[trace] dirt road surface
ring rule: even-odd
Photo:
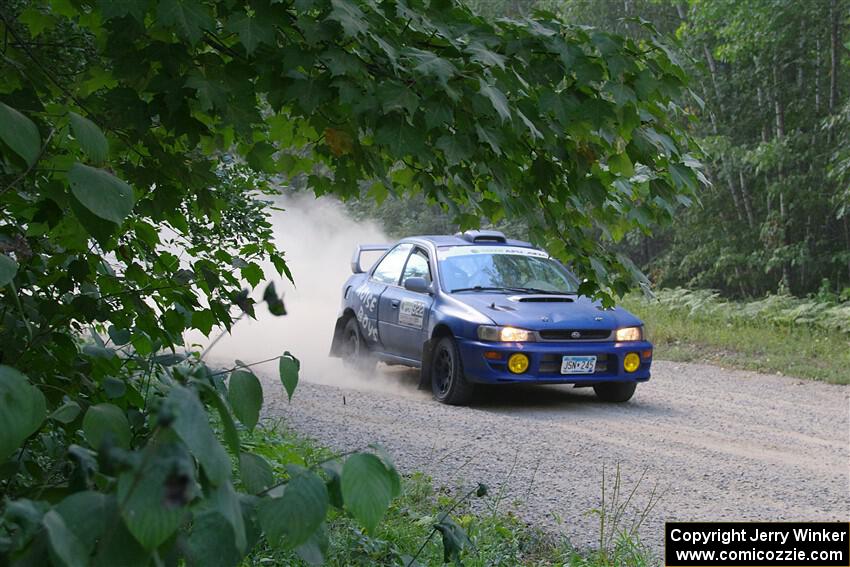
[[[272,399],[268,413],[284,417],[293,428],[334,449],[345,450],[377,442],[388,448],[402,472],[422,471],[432,476],[437,485],[452,488],[486,482],[494,495],[502,493],[501,511],[514,510],[523,520],[567,537],[577,546],[593,546],[598,538],[598,520],[587,512],[599,506],[603,465],[610,475],[619,464],[624,491],[630,491],[644,475],[635,495],[633,509],[643,508],[655,486],[663,496],[641,529],[643,541],[661,554],[664,520],[850,520],[850,388],[694,364],[655,362],[653,380],[639,388],[632,402],[621,406],[598,402],[591,391],[564,386],[495,388],[483,392],[474,407],[449,407],[434,402],[428,393],[416,390],[417,372],[380,366],[373,381],[353,381],[324,375],[321,384],[302,382],[290,405],[283,396]],[[280,390],[275,376],[269,373],[267,392]]]

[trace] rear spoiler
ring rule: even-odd
[[[351,264],[351,269],[353,273],[358,274],[364,272],[360,264],[360,259],[362,252],[385,251],[389,249],[391,245],[389,244],[359,244],[356,248],[352,257]]]

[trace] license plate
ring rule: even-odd
[[[562,356],[561,374],[591,374],[595,372],[595,368],[597,357],[595,356]]]

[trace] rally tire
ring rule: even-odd
[[[466,405],[472,400],[474,389],[474,384],[470,383],[465,379],[460,354],[453,337],[442,337],[436,342],[431,353],[430,365],[431,385],[433,395],[437,401],[450,405]]]
[[[629,401],[635,393],[637,384],[634,382],[610,382],[593,385],[593,388],[598,398],[603,401],[613,403],[621,403]]]
[[[356,318],[350,317],[346,323],[343,330],[342,353],[342,359],[345,366],[350,369],[359,372],[374,372],[376,361],[370,352],[363,336]]]

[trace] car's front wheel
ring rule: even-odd
[[[443,337],[437,341],[432,351],[430,364],[431,382],[433,395],[439,402],[451,405],[465,405],[471,401],[474,391],[474,385],[466,381],[459,352],[453,337]]]
[[[347,321],[343,331],[343,342],[342,357],[344,364],[349,368],[361,372],[374,372],[376,361],[369,351],[361,332],[357,320],[352,317]]]
[[[636,382],[610,382],[593,385],[593,388],[598,398],[606,402],[619,403],[625,402],[631,399],[636,389]]]

